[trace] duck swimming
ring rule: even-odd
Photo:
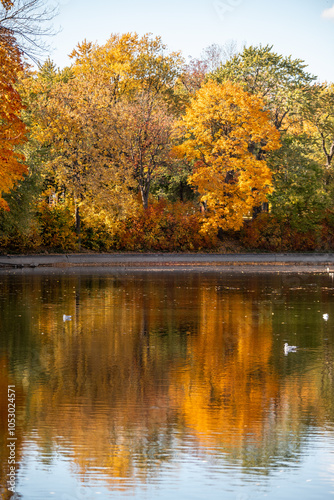
[[[285,343],[284,346],[284,352],[286,356],[289,352],[295,352],[297,350],[297,346],[289,346],[288,343]]]

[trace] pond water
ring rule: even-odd
[[[0,275],[0,420],[0,478],[2,499],[12,498],[7,484],[10,453],[15,453],[15,497],[25,500],[160,499],[293,499],[302,497],[306,500],[332,498],[334,493],[334,283],[330,275],[253,274],[210,272],[92,272],[27,272],[23,270]],[[8,386],[15,391],[15,441],[8,433]],[[284,353],[284,342],[298,346],[296,352]],[[64,321],[64,314],[72,317]]]

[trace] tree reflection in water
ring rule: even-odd
[[[1,355],[7,358],[1,369],[2,390],[7,390],[5,379],[12,380],[20,388],[18,458],[26,440],[35,441],[41,459],[51,466],[58,453],[69,459],[76,474],[83,478],[102,476],[115,488],[131,488],[158,475],[163,464],[177,461],[182,450],[206,456],[215,462],[237,464],[247,471],[269,474],[276,466],[294,465],[301,453],[310,427],[333,425],[333,339],[329,336],[316,304],[318,300],[330,302],[332,296],[318,276],[316,286],[298,290],[284,289],[280,275],[258,276],[188,273],[72,275],[58,273],[53,275],[1,275]],[[294,358],[283,356],[283,340],[295,340],[306,347]],[[1,405],[1,444],[6,442],[6,408]],[[272,290],[282,289],[284,299],[276,303]],[[62,322],[63,314],[72,315],[72,322]],[[295,338],[287,338],[291,333],[285,325],[295,329]],[[2,479],[6,473],[6,461],[2,460]],[[313,331],[305,330],[305,317]],[[6,451],[3,445],[1,458],[5,458]]]

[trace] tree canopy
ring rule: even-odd
[[[223,82],[228,80],[240,84],[245,91],[263,98],[266,108],[270,111],[272,120],[276,128],[280,131],[285,125],[284,119],[287,115],[296,113],[296,106],[304,92],[308,90],[309,86],[316,78],[305,70],[307,66],[301,59],[294,59],[290,56],[285,57],[273,51],[273,47],[269,45],[255,47],[253,46],[245,47],[243,51],[230,59],[222,66],[209,76],[216,81]]]
[[[256,150],[271,151],[280,147],[279,134],[271,124],[267,113],[263,111],[263,103],[260,98],[251,95],[243,90],[240,85],[230,83],[220,84],[210,80],[197,92],[182,120],[184,142],[176,148],[179,154],[183,154],[189,159],[195,161],[194,172],[188,181],[197,188],[208,210],[208,214],[204,227],[208,229],[239,229],[242,225],[243,219],[255,205],[265,200],[271,188],[271,173],[264,158],[256,158]]]
[[[20,52],[13,37],[8,34],[3,38],[0,31],[0,207],[8,209],[8,205],[1,195],[4,193],[8,193],[27,170],[24,164],[24,156],[17,151],[16,147],[21,144],[25,139],[25,127],[20,115],[23,106],[21,98],[15,86],[19,74],[23,69]]]
[[[25,64],[25,56],[42,35],[37,26],[49,34],[47,19],[52,15],[39,0],[0,0],[0,241],[11,241],[10,230],[18,247],[24,230],[38,246],[43,242],[47,248],[53,244],[62,249],[74,249],[82,234],[83,245],[96,249],[163,249],[212,247],[216,245],[218,234],[254,227],[245,239],[251,244],[262,239],[253,235],[264,228],[265,214],[256,223],[256,214],[264,208],[270,211],[271,223],[289,227],[309,235],[299,239],[298,248],[334,248],[334,231],[332,224],[334,185],[333,163],[334,151],[334,116],[333,83],[317,83],[302,60],[278,54],[271,45],[244,47],[239,53],[233,41],[227,46],[210,45],[200,57],[186,64],[180,52],[170,52],[159,36],[132,33],[114,34],[103,44],[81,41],[71,53],[72,66],[59,69],[49,58],[34,69]],[[28,213],[29,224],[22,221]]]

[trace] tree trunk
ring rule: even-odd
[[[75,217],[76,231],[78,238],[78,249],[80,252],[81,248],[81,223],[80,210],[79,206],[76,205],[75,212]]]
[[[149,187],[148,186],[145,190],[145,187],[140,187],[140,191],[143,205],[143,208],[146,210],[148,207]]]

